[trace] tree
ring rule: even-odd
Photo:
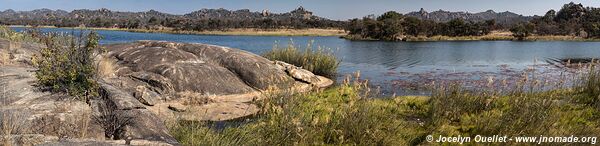
[[[465,28],[466,27],[465,23],[463,19],[454,19],[448,22],[447,23],[446,27],[447,33],[444,35],[453,36],[464,36],[468,33],[467,32]]]
[[[393,19],[397,20],[402,19],[403,15],[394,11],[388,11],[377,18],[378,21],[381,21],[389,19]]]
[[[523,40],[527,37],[530,36],[533,31],[535,26],[531,23],[523,24],[524,23],[519,23],[509,30],[513,33],[513,37],[517,38],[519,40]]]
[[[148,25],[157,25],[162,23],[155,17],[151,17],[148,21]]]
[[[559,11],[554,19],[554,21],[560,22],[561,21],[568,21],[568,20],[581,18],[586,12],[586,11],[585,7],[581,4],[576,4],[573,2],[564,5]]]
[[[586,13],[586,14],[584,18],[584,24],[583,22],[584,30],[587,32],[588,36],[586,37],[593,37],[597,38],[600,37],[600,8],[589,8],[588,11],[590,12]]]

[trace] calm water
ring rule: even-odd
[[[373,86],[381,86],[383,90],[389,93],[398,92],[406,92],[398,94],[418,94],[422,92],[396,89],[392,86],[403,84],[403,80],[420,79],[432,80],[439,79],[476,80],[488,76],[502,75],[506,70],[517,71],[522,70],[537,64],[547,64],[547,60],[570,58],[600,58],[600,42],[523,42],[501,41],[475,41],[453,42],[386,42],[364,41],[350,41],[334,37],[303,37],[267,36],[221,36],[199,35],[186,35],[151,33],[138,33],[118,31],[98,31],[104,38],[101,43],[106,44],[128,42],[139,40],[157,40],[213,44],[237,48],[259,54],[271,49],[274,44],[285,45],[292,42],[303,49],[310,43],[326,48],[331,48],[342,61],[339,71],[342,75],[360,71],[361,78],[370,80]],[[70,29],[47,28],[41,31],[64,32],[72,32]],[[19,32],[23,28],[13,28]]]

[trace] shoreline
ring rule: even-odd
[[[345,35],[340,37],[347,40],[356,41],[378,41],[401,42],[426,42],[449,41],[526,41],[579,41],[583,42],[587,41],[596,42],[600,42],[600,38],[586,38],[575,36],[565,36],[547,35],[549,36],[543,35],[536,35],[530,36],[522,40],[518,40],[511,35],[510,32],[498,31],[491,34],[486,35],[482,36],[459,36],[455,37],[445,36],[430,36],[432,37],[420,36],[416,37],[412,36],[405,37],[397,40],[381,40],[369,38],[364,38],[360,36],[352,35]]]
[[[177,34],[200,35],[228,35],[251,36],[342,36],[346,35],[345,30],[325,28],[327,29],[318,28],[296,29],[279,29],[267,30],[251,28],[247,28],[239,29],[241,28],[233,29],[229,29],[225,31],[176,31],[171,28],[163,28],[154,30],[150,29],[137,29],[115,28],[86,27],[67,27],[45,26],[37,26],[40,28],[53,28],[76,29],[99,30],[118,31],[122,31],[144,33],[156,33]],[[30,28],[34,26],[26,25],[10,25],[7,27],[23,27]]]
[[[297,29],[281,29],[267,30],[250,28],[236,29],[231,29],[224,31],[176,31],[171,28],[164,28],[155,30],[147,29],[136,29],[114,28],[84,27],[67,27],[45,26],[36,26],[39,28],[53,28],[76,29],[98,30],[117,31],[121,31],[141,33],[158,33],[173,34],[196,35],[209,35],[232,36],[335,36],[352,41],[377,41],[400,42],[427,42],[450,41],[518,41],[508,31],[496,31],[484,36],[458,36],[454,37],[446,36],[430,36],[432,37],[420,36],[416,37],[412,36],[405,37],[398,40],[381,40],[369,38],[365,38],[354,35],[348,35],[344,30],[336,29],[323,29],[319,28]],[[520,41],[551,41],[596,42],[600,42],[600,38],[586,38],[575,36],[559,36],[553,35],[549,36],[541,35],[532,35]],[[29,28],[34,27],[29,25],[8,25],[8,27],[24,27]]]

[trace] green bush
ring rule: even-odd
[[[276,45],[272,50],[263,54],[264,57],[272,60],[276,60],[286,62],[310,71],[318,75],[324,76],[330,78],[335,78],[340,61],[338,60],[332,52],[320,48],[314,51],[310,45],[305,49],[301,50],[297,49],[293,44],[291,44],[284,48],[280,48]]]
[[[25,32],[17,32],[6,26],[4,26],[0,25],[0,38],[5,39],[12,41],[23,42],[38,42],[40,41],[38,37],[35,36],[40,33],[35,29],[32,29],[28,30]]]
[[[36,75],[39,85],[56,92],[65,92],[81,100],[86,100],[88,96],[98,96],[98,85],[95,80],[96,74],[92,56],[93,52],[98,46],[100,36],[96,33],[92,31],[84,35],[83,32],[78,38],[72,35],[68,35],[51,33],[41,36],[41,40],[47,46],[40,51],[40,56],[34,58],[34,64],[38,69]]]

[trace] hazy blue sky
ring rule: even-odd
[[[299,6],[303,6],[317,15],[333,19],[346,19],[360,17],[372,14],[380,14],[386,11],[393,10],[403,13],[414,11],[424,8],[428,11],[440,10],[478,12],[491,9],[497,12],[506,11],[510,11],[526,15],[543,15],[548,9],[558,9],[564,4],[572,1],[589,6],[600,7],[600,0],[0,0],[0,10],[10,9],[19,10],[29,10],[42,8],[57,9],[61,9],[70,11],[74,9],[90,9],[107,8],[112,10],[125,11],[146,11],[151,9],[176,14],[182,14],[204,8],[249,9],[253,11],[260,11],[267,9],[273,12],[286,12],[296,8]]]

